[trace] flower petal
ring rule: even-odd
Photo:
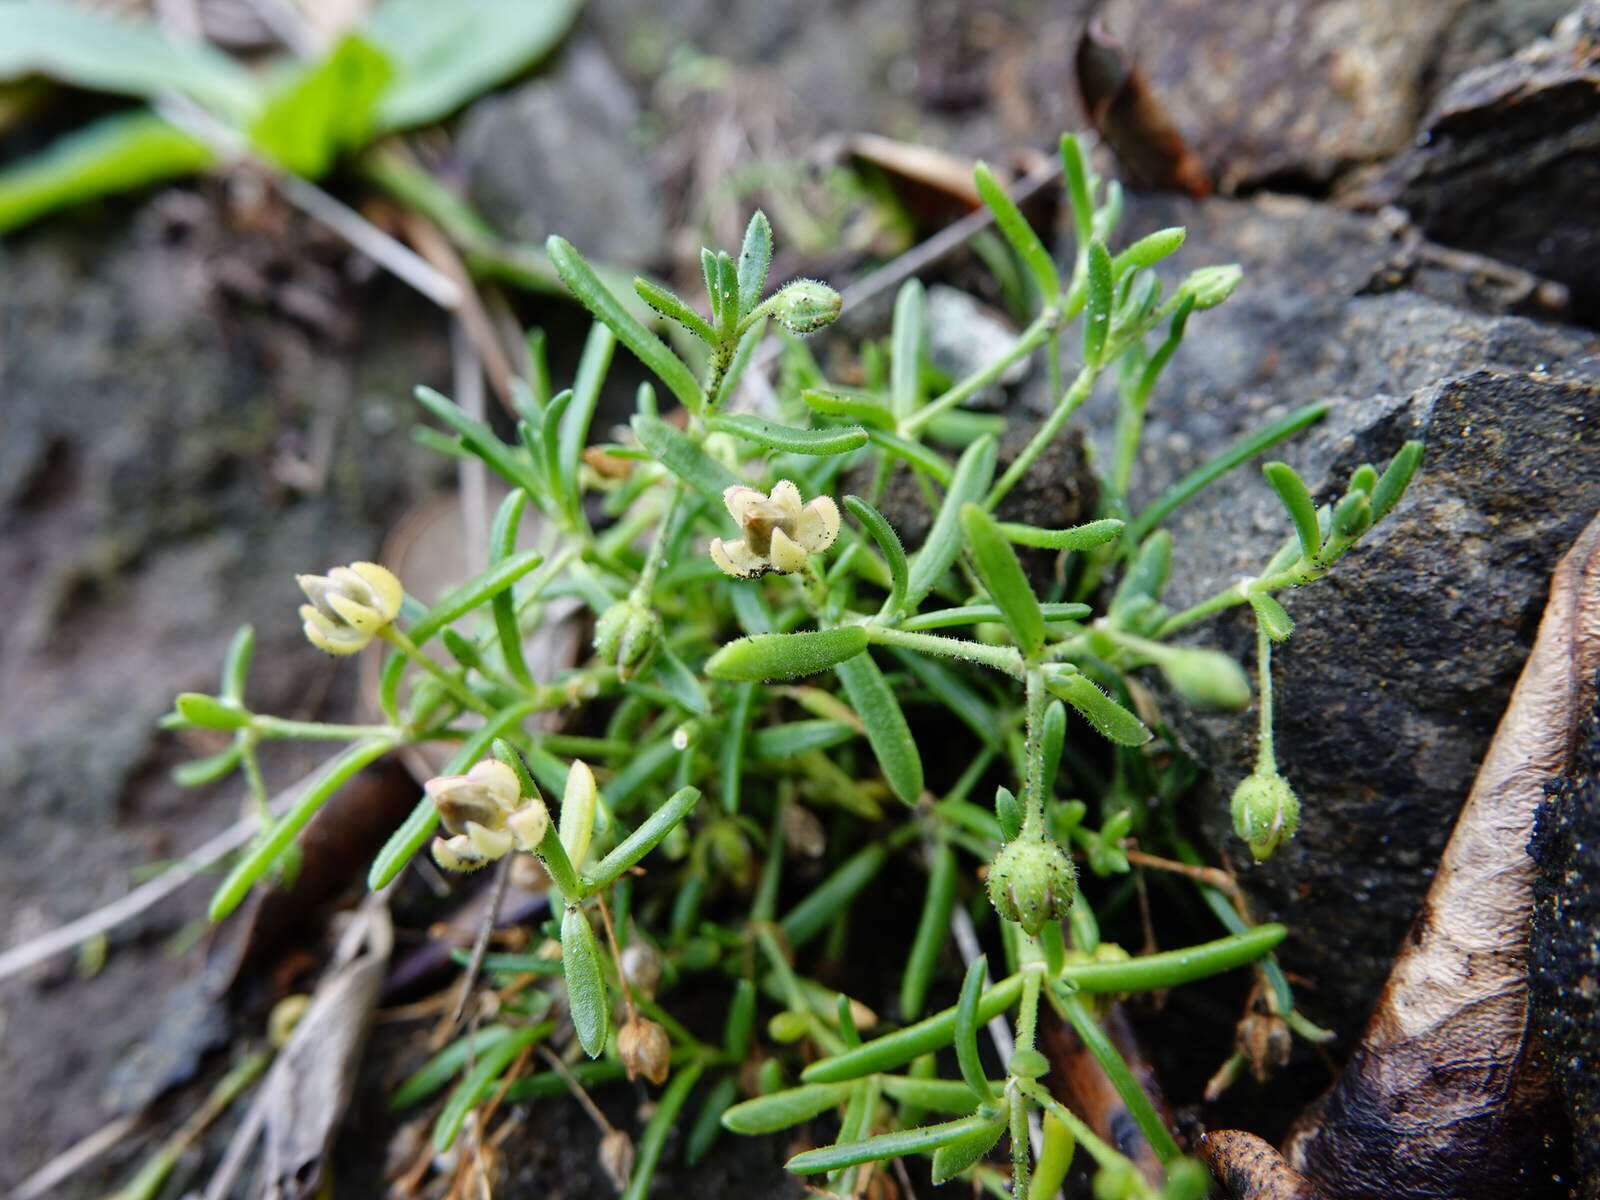
[[[398,616],[404,599],[404,587],[395,574],[379,564],[362,561],[351,563],[350,570],[366,582],[375,597],[375,606],[384,616],[386,621],[392,621]]]
[[[742,527],[749,507],[753,504],[766,502],[767,498],[766,494],[746,485],[732,485],[724,489],[723,496],[725,505],[734,522]]]
[[[303,633],[312,644],[328,653],[341,656],[354,654],[364,647],[370,639],[369,635],[352,628],[335,618],[331,618],[312,604],[300,606],[299,613],[303,622]]]
[[[522,801],[520,780],[513,768],[498,759],[488,758],[479,761],[466,773],[466,777],[484,789],[490,799],[508,813],[518,808]]]
[[[780,528],[773,531],[771,546],[771,559],[773,567],[778,571],[784,573],[791,573],[802,569],[806,562],[806,551]]]
[[[497,859],[502,857],[513,848],[513,834],[504,829],[490,829],[476,822],[470,821],[466,823],[464,832],[474,849],[487,859]]]
[[[710,546],[710,555],[714,563],[725,573],[736,578],[755,578],[771,567],[767,560],[753,553],[743,539],[727,542],[720,538],[714,538]]]
[[[801,506],[801,496],[797,486],[791,480],[781,480],[773,487],[769,498],[771,502],[779,506],[791,520],[798,516]]]
[[[458,835],[449,839],[435,838],[432,844],[432,855],[436,863],[444,869],[457,872],[466,872],[475,870],[482,866],[487,860],[476,852],[466,835]]]
[[[840,530],[841,520],[837,506],[829,496],[819,496],[803,507],[795,523],[795,540],[809,553],[818,553],[827,549],[836,539]]]

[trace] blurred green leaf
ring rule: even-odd
[[[341,151],[358,146],[370,136],[376,108],[394,73],[384,53],[359,35],[346,35],[323,59],[297,72],[273,93],[250,128],[250,138],[257,149],[286,169],[313,180],[325,174]]]
[[[107,117],[60,138],[42,151],[0,170],[0,234],[18,228],[53,211],[103,196],[204,170],[216,159],[211,149],[152,112],[144,110]]]
[[[580,0],[383,0],[364,29],[367,36],[388,55],[397,70],[394,84],[384,96],[377,114],[378,127],[388,130],[426,124],[447,115],[474,97],[509,80],[551,51],[566,33],[582,4]]]

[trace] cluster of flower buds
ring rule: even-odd
[[[368,562],[356,562],[347,566],[335,567],[326,575],[297,575],[297,582],[310,601],[299,609],[305,634],[314,645],[328,653],[342,656],[356,653],[398,616],[403,599],[403,588],[397,577],[381,565]]]
[[[1266,860],[1279,846],[1293,837],[1300,823],[1300,802],[1290,785],[1276,770],[1269,767],[1264,770],[1260,768],[1240,782],[1232,795],[1231,810],[1235,833],[1247,843],[1256,861]]]
[[[754,578],[771,571],[790,574],[803,568],[809,555],[824,552],[837,538],[841,523],[838,508],[829,496],[818,497],[803,505],[798,488],[792,481],[782,480],[768,494],[747,486],[735,485],[724,490],[724,503],[745,536],[729,543],[718,537],[710,545],[711,558],[722,571],[737,578]]]
[[[432,778],[425,785],[425,791],[438,810],[442,824],[452,837],[435,839],[431,851],[436,862],[449,871],[471,871],[514,850],[533,851],[544,837],[550,818],[540,797],[523,798],[519,779],[513,768],[493,758],[475,764],[465,775]]]
[[[659,614],[631,596],[610,606],[595,623],[594,647],[601,659],[616,666],[625,682],[648,658],[661,639],[662,623]]]
[[[1076,869],[1070,857],[1052,838],[1024,829],[1020,835],[1001,849],[988,870],[987,886],[991,902],[1001,917],[1020,925],[1029,935],[1037,935],[1046,923],[1067,918],[1073,905],[1076,887]]]

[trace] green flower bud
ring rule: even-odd
[[[1266,860],[1280,845],[1293,837],[1300,822],[1300,802],[1290,786],[1276,771],[1258,771],[1242,780],[1233,794],[1231,805],[1234,828],[1237,835],[1248,844],[1255,860]]]
[[[842,298],[838,292],[820,281],[808,279],[800,279],[787,284],[772,299],[769,310],[779,322],[796,334],[810,334],[833,322],[838,316],[842,306]]]
[[[1181,287],[1180,294],[1187,293],[1194,297],[1194,310],[1201,311],[1212,308],[1224,302],[1233,292],[1242,278],[1242,270],[1236,263],[1201,268],[1191,272]]]
[[[1252,694],[1248,680],[1239,664],[1229,656],[1219,651],[1179,647],[1161,657],[1158,666],[1166,680],[1182,700],[1195,707],[1237,711],[1249,706]]]
[[[645,661],[661,639],[662,621],[658,614],[633,598],[614,603],[596,622],[594,637],[595,650],[603,660],[617,667],[624,681]]]
[[[1036,935],[1047,922],[1061,920],[1069,914],[1076,889],[1076,870],[1070,858],[1055,841],[1024,836],[1003,847],[990,866],[987,883],[991,903],[1002,917],[1018,924],[1030,935]]]
[[[1049,1063],[1045,1056],[1036,1049],[1027,1048],[1015,1050],[1008,1061],[1008,1070],[1011,1075],[1027,1079],[1038,1079],[1049,1072]]]

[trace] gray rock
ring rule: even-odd
[[[1223,191],[1288,185],[1321,189],[1351,167],[1384,160],[1409,146],[1436,81],[1545,29],[1560,11],[1548,0],[1427,0],[1398,4],[1385,0],[1292,0],[1268,5],[1239,0],[1109,0],[1100,11],[1110,32],[1123,44]]]
[[[665,215],[657,182],[639,143],[639,112],[630,88],[597,44],[587,41],[564,50],[556,73],[474,105],[462,123],[460,146],[470,200],[503,234],[537,244],[553,232],[567,238],[586,255],[619,268],[641,269],[661,261],[665,250]]]
[[[1516,55],[1465,73],[1444,89],[1427,116],[1418,145],[1394,165],[1394,198],[1432,238],[1518,265],[1571,287],[1576,311],[1587,320],[1600,314],[1600,231],[1594,218],[1595,196],[1600,193],[1600,3],[1591,0],[1561,22],[1553,36],[1533,43]]]
[[[41,228],[0,247],[7,287],[0,303],[0,610],[0,788],[7,800],[0,846],[0,941],[9,946],[124,894],[140,867],[181,855],[235,818],[243,801],[240,783],[184,792],[166,776],[173,763],[220,747],[206,737],[162,735],[154,724],[178,690],[214,690],[226,642],[242,620],[254,623],[259,641],[247,699],[262,711],[348,719],[356,673],[313,650],[299,634],[293,573],[374,554],[394,514],[438,476],[441,465],[409,440],[412,385],[447,380],[444,319],[385,276],[362,288],[332,270],[328,303],[355,318],[360,340],[345,346],[287,316],[270,292],[243,304],[217,281],[253,273],[262,254],[308,264],[328,252],[303,226],[265,237],[235,228],[192,193],[171,193],[127,214],[114,229]],[[9,1152],[0,1156],[0,1190],[103,1122],[111,1072],[161,1019],[152,997],[175,994],[196,971],[195,957],[174,958],[162,943],[186,921],[200,916],[212,880],[204,880],[115,934],[103,973],[79,980],[66,963],[5,985],[0,1102]],[[325,757],[326,749],[272,746],[266,759],[270,779],[288,781]],[[118,1074],[112,1094],[122,1100],[171,1069],[158,1057]],[[80,1194],[103,1194],[107,1181],[85,1177]]]
[[[1015,341],[1017,329],[1001,315],[966,293],[948,286],[935,284],[926,290],[926,356],[929,363],[950,380],[959,380],[985,367],[1003,355]],[[1003,401],[1004,388],[1014,386],[1028,375],[1029,361],[1023,360],[1011,365],[996,382],[974,394],[966,406],[977,408],[993,408]]]
[[[1276,656],[1278,757],[1304,804],[1300,835],[1267,864],[1253,867],[1230,831],[1226,799],[1250,763],[1254,714],[1199,716],[1170,706],[1185,740],[1216,776],[1198,811],[1209,837],[1239,871],[1261,916],[1290,924],[1284,964],[1310,981],[1300,997],[1307,1012],[1349,1034],[1362,1023],[1422,894],[1526,653],[1555,560],[1600,505],[1600,342],[1579,331],[1453,308],[1409,289],[1371,291],[1393,249],[1379,223],[1317,206],[1137,199],[1131,235],[1171,223],[1191,227],[1173,273],[1207,262],[1240,261],[1246,280],[1228,306],[1197,318],[1153,405],[1134,507],[1241,432],[1310,400],[1327,399],[1331,412],[1310,433],[1271,452],[1300,468],[1320,501],[1333,497],[1355,466],[1383,462],[1409,437],[1428,442],[1423,470],[1402,506],[1323,581],[1283,599],[1300,626]],[[1258,570],[1291,528],[1276,499],[1252,465],[1226,477],[1169,519],[1177,544],[1168,604],[1180,610]],[[1192,634],[1250,661],[1254,636],[1248,616],[1235,609]],[[1093,413],[1104,446],[1111,413],[1103,399]]]

